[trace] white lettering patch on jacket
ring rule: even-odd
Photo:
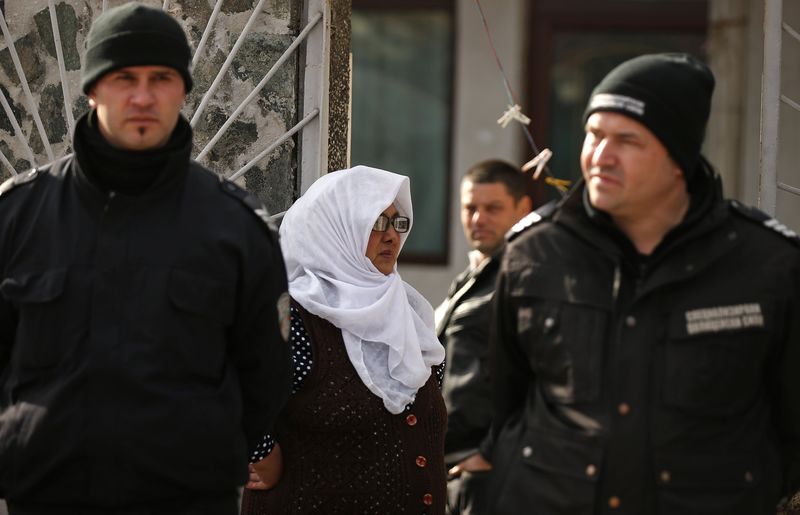
[[[593,96],[590,102],[589,110],[606,109],[617,109],[631,113],[639,116],[643,116],[645,112],[645,102],[628,96],[616,94],[602,93]]]
[[[764,327],[764,318],[760,304],[756,303],[745,303],[741,304],[695,309],[685,313],[687,325],[687,334],[692,335],[706,333],[710,333],[755,327]]]

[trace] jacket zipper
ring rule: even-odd
[[[117,192],[113,191],[109,191],[106,201],[106,202],[103,208],[103,213],[106,214],[110,206],[111,201],[115,198]]]

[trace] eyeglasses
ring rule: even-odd
[[[373,226],[372,230],[378,232],[383,232],[387,231],[390,223],[398,233],[404,233],[409,230],[410,222],[410,218],[403,216],[395,216],[391,219],[382,213],[377,219]]]

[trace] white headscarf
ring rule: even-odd
[[[417,391],[430,377],[430,367],[444,361],[444,350],[435,335],[433,309],[424,297],[400,278],[396,268],[387,276],[380,272],[365,254],[372,227],[380,214],[393,203],[400,215],[413,219],[408,177],[364,166],[349,169],[330,173],[317,180],[287,212],[280,226],[280,241],[286,264],[291,296],[311,313],[325,319],[341,329],[348,356],[359,376],[371,392],[382,399],[388,411],[397,415],[414,399]],[[400,249],[406,240],[408,232],[400,235]]]

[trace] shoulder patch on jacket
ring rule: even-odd
[[[513,241],[515,239],[526,230],[539,222],[552,216],[555,212],[559,204],[555,201],[549,201],[524,217],[515,224],[512,227],[505,235],[507,242]]]
[[[754,207],[744,205],[735,200],[730,200],[729,205],[735,212],[779,234],[790,241],[795,245],[800,246],[800,237],[797,233],[766,213]]]
[[[533,211],[521,219],[515,224],[512,227],[506,234],[506,240],[509,242],[515,239],[526,230],[542,220],[544,219],[538,212]]]
[[[229,180],[222,178],[220,181],[220,186],[223,192],[235,198],[242,203],[251,211],[266,225],[270,232],[277,237],[278,231],[276,226],[272,220],[266,208],[260,200],[252,194]]]
[[[0,196],[6,193],[16,187],[33,181],[39,174],[38,170],[35,168],[28,171],[16,175],[8,179],[1,184],[0,185]]]

